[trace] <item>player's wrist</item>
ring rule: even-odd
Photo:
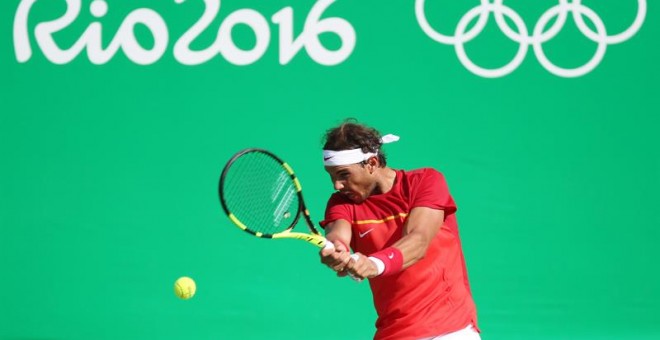
[[[337,249],[345,251],[349,251],[350,249],[350,248],[346,243],[339,239],[337,239],[333,242],[336,244],[338,243],[341,247],[336,247]]]
[[[370,255],[369,258],[376,267],[377,269],[377,276],[386,276],[394,274],[400,272],[403,268],[403,257],[401,252],[396,248],[392,247],[388,247]]]
[[[371,256],[369,256],[368,259],[372,261],[372,262],[376,268],[376,275],[374,276],[378,276],[380,275],[384,272],[385,266],[384,262],[379,259],[379,258]]]

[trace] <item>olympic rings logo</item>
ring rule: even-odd
[[[542,66],[551,73],[563,77],[578,77],[589,73],[602,61],[608,45],[624,42],[636,34],[644,22],[646,14],[646,0],[638,0],[638,8],[636,16],[632,24],[623,32],[613,35],[608,35],[602,19],[592,10],[582,4],[580,0],[561,0],[542,15],[536,23],[530,36],[522,18],[512,9],[504,4],[502,0],[480,0],[480,4],[470,10],[460,19],[453,36],[443,35],[432,28],[427,20],[425,12],[425,0],[416,0],[415,7],[415,14],[418,22],[424,32],[432,39],[440,43],[448,45],[454,45],[457,56],[462,64],[471,72],[482,77],[492,78],[503,77],[514,71],[523,61],[531,44],[535,55]],[[499,68],[489,69],[478,66],[467,55],[464,45],[481,33],[488,21],[492,12],[499,28],[508,38],[519,44],[518,52],[509,63]],[[597,44],[596,52],[588,62],[581,66],[574,68],[563,68],[552,63],[544,53],[543,44],[556,36],[567,20],[570,12],[577,27],[582,34]],[[506,15],[516,26],[517,32],[512,29],[505,20]],[[590,20],[595,28],[595,32],[585,24],[584,16]],[[555,23],[548,30],[544,29],[555,16]],[[477,22],[470,30],[466,31],[468,26],[477,17]]]

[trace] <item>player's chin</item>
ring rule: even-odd
[[[365,201],[365,198],[358,194],[351,194],[346,197],[353,203],[359,204]]]
[[[352,202],[355,202],[353,203],[360,204],[362,203],[367,199],[360,197]]]

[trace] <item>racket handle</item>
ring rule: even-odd
[[[335,247],[333,243],[327,240],[326,241],[323,248],[332,250],[336,248]],[[361,282],[363,280],[359,278],[350,273],[347,274],[352,278],[350,279],[352,279],[357,282]],[[354,261],[357,261],[359,259],[359,255],[356,254],[352,254],[351,257]]]

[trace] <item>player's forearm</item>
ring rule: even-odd
[[[409,233],[392,246],[401,252],[403,259],[403,267],[404,269],[423,259],[430,243],[429,237],[421,233]]]
[[[411,232],[391,246],[380,250],[374,253],[370,254],[369,259],[373,264],[373,271],[368,271],[363,268],[360,274],[366,277],[370,277],[382,275],[386,276],[394,274],[412,265],[424,257],[430,241],[428,236],[420,232]]]
[[[401,252],[403,259],[403,268],[407,268],[420,260],[424,257],[429,246],[435,236],[438,232],[444,220],[444,211],[425,207],[418,207],[413,208],[404,227],[402,238],[392,246]]]
[[[338,220],[327,225],[325,229],[326,231],[326,239],[336,245],[337,242],[341,243],[346,249],[340,249],[348,252],[351,239],[351,227],[349,223],[342,220]]]

